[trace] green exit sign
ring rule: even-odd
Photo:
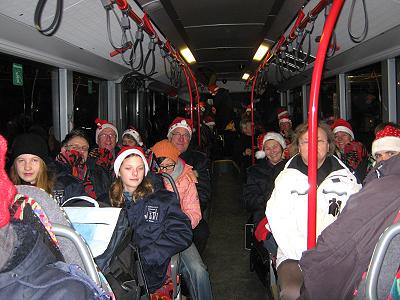
[[[13,72],[13,85],[20,86],[24,85],[23,84],[23,67],[21,64],[13,63],[13,68],[12,66]]]

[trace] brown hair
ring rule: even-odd
[[[112,184],[109,191],[110,200],[112,207],[123,207],[125,202],[123,194],[123,185],[122,181],[119,176]],[[137,199],[142,198],[154,191],[152,183],[148,178],[144,177],[142,181],[133,194],[133,200],[136,202]],[[132,154],[127,156],[124,160],[130,157],[136,156],[140,157],[140,155]]]
[[[330,127],[326,123],[320,122],[319,121],[318,128],[320,128],[326,133],[329,145],[329,149],[328,156],[333,155],[335,151],[336,147],[335,142],[334,135]],[[297,126],[294,135],[292,142],[293,148],[293,153],[298,153],[299,151],[299,140],[300,138],[303,134],[308,132],[308,121]]]
[[[38,175],[35,185],[35,186],[44,190],[51,195],[54,182],[48,173],[47,167],[44,161],[40,158],[39,157],[40,167]],[[16,185],[20,185],[25,183],[19,176],[17,170],[16,164],[16,160],[15,159],[10,169],[10,178],[12,182]]]

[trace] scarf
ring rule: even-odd
[[[94,199],[98,198],[97,197],[94,188],[93,184],[90,177],[90,173],[86,163],[84,162],[83,158],[78,151],[74,150],[67,150],[63,148],[59,154],[57,155],[56,160],[69,168],[71,175],[77,178],[82,181],[85,191],[88,195]]]

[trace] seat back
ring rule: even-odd
[[[51,224],[57,224],[66,226],[72,228],[72,225],[64,211],[61,209],[55,199],[54,199],[48,194],[44,191],[38,188],[33,186],[23,185],[17,185],[17,190],[19,194],[27,195],[35,200],[42,208],[48,217]],[[66,262],[70,264],[75,264],[79,266],[85,271],[85,265],[80,256],[75,244],[69,239],[65,237],[61,236],[58,240],[60,249],[63,255]]]
[[[380,238],[374,250],[366,276],[361,282],[358,290],[357,299],[366,299],[370,300],[387,299],[399,266],[400,258],[400,223],[396,223],[387,228]]]

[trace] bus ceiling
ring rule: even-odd
[[[0,24],[2,31],[0,38],[0,51],[6,53],[111,80],[119,80],[129,72],[170,85],[176,85],[178,80],[184,83],[184,78],[178,78],[174,69],[180,66],[180,50],[188,46],[197,62],[189,65],[202,87],[215,80],[240,83],[243,72],[254,73],[263,62],[254,62],[253,57],[259,45],[264,42],[275,55],[263,68],[265,81],[277,84],[284,90],[311,81],[312,68],[320,37],[330,1],[326,0],[297,1],[289,0],[262,1],[256,0],[241,1],[223,0],[218,1],[152,0],[99,0],[39,1],[22,0],[13,2],[0,1]],[[327,61],[324,76],[330,76],[400,54],[399,23],[400,2],[393,0],[381,5],[380,1],[368,0],[346,1],[339,17],[329,51],[332,57]],[[63,2],[61,17],[57,18],[57,3]],[[38,3],[42,5],[42,12],[34,18]],[[312,14],[319,5],[324,5],[322,11],[316,15]],[[123,14],[129,9],[129,25]],[[285,36],[285,45],[276,48]],[[41,28],[48,36],[40,34],[36,28]],[[302,32],[293,29],[305,25]],[[50,26],[59,20],[59,26]],[[122,34],[127,25],[130,30]],[[234,85],[244,88],[244,83]],[[142,43],[136,41],[142,36]]]

